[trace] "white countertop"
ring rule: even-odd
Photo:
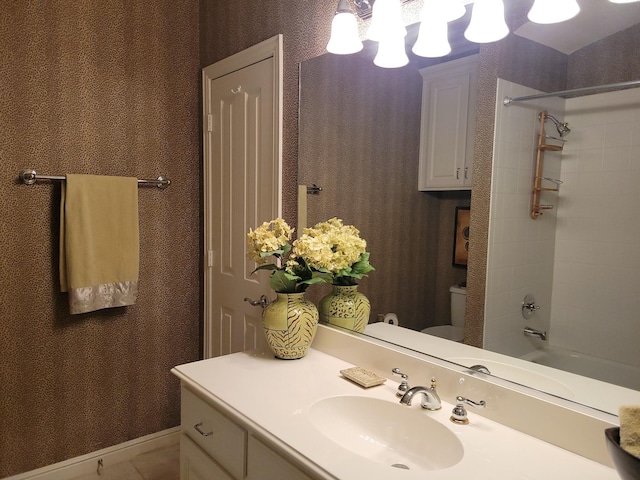
[[[356,480],[425,479],[425,472],[401,470],[373,462],[340,447],[327,438],[312,425],[308,415],[309,408],[317,401],[327,397],[345,395],[355,395],[379,398],[397,404],[395,393],[398,384],[388,380],[384,385],[365,389],[343,378],[339,371],[353,365],[312,348],[304,359],[296,360],[280,360],[258,352],[244,352],[178,366],[173,371],[186,385],[207,396],[220,408],[250,431],[256,432],[326,478],[351,479]],[[427,472],[429,479],[456,480],[467,477],[476,480],[560,479],[619,480],[615,470],[479,416],[469,409],[470,425],[455,425],[448,420],[453,406],[443,400],[443,409],[436,412],[422,411],[417,400],[411,407],[397,407],[415,409],[417,415],[428,415],[444,425],[456,435],[464,447],[464,457],[460,462],[449,468]]]

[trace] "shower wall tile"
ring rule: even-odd
[[[607,123],[605,127],[604,142],[603,148],[605,148],[632,146],[632,138],[634,126],[633,120],[630,120],[626,122]],[[616,117],[606,116],[612,120],[617,119]]]
[[[532,350],[535,344],[521,333],[526,325],[543,330],[548,329],[550,318],[551,292],[553,273],[555,210],[546,211],[541,218],[534,220],[530,217],[532,182],[539,124],[538,113],[544,109],[561,118],[557,113],[563,111],[563,99],[547,99],[534,104],[532,108],[523,108],[517,105],[506,107],[498,104],[495,129],[493,174],[490,214],[490,227],[487,266],[487,297],[485,307],[485,322],[484,337],[485,347],[506,354],[520,356]],[[531,95],[539,91],[499,79],[497,98]],[[533,293],[542,307],[536,316],[537,322],[525,322],[521,315],[521,302],[527,293]],[[559,153],[548,152],[545,159],[544,176],[560,178]],[[543,203],[557,204],[558,194],[545,192]]]
[[[640,113],[636,111],[636,115],[634,121],[632,136],[632,141],[631,143],[632,147],[636,147],[640,146],[640,122],[637,121],[640,119]],[[634,149],[636,152],[635,158],[638,158],[637,151],[637,149]]]
[[[637,207],[640,196],[637,191],[640,150],[634,146],[640,127],[640,88],[567,99],[565,120],[570,123],[572,131],[562,163],[563,185],[558,217],[552,312],[552,343],[566,348],[640,367],[640,357],[637,347],[640,330],[635,302],[640,294],[640,255],[637,247],[640,234]],[[593,332],[593,335],[580,335],[583,330]],[[613,334],[619,331],[625,332],[621,335]]]

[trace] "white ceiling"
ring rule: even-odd
[[[617,32],[630,27],[640,22],[640,2],[624,4],[615,4],[605,0],[578,0],[581,10],[577,16],[567,21],[557,24],[544,25],[528,22],[516,30],[515,34],[555,49],[565,54],[569,54],[583,47]]]

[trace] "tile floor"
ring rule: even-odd
[[[172,446],[148,452],[137,456],[129,461],[105,467],[100,474],[96,473],[89,474],[74,478],[73,480],[179,480],[179,443]]]

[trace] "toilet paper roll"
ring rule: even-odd
[[[383,317],[383,322],[386,323],[396,326],[400,325],[399,324],[397,315],[394,313],[388,313]]]

